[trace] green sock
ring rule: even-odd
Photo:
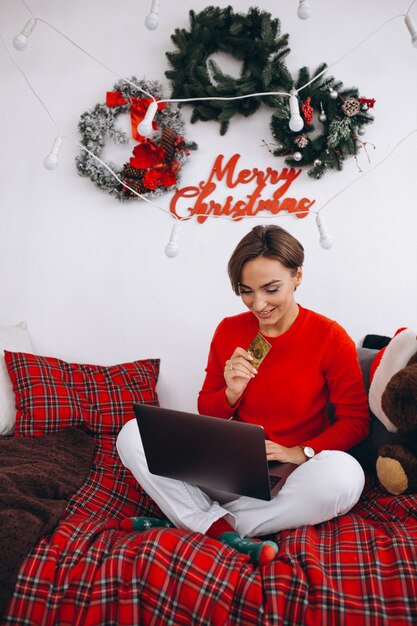
[[[131,530],[144,531],[153,528],[159,527],[170,528],[174,526],[167,520],[158,518],[150,517],[131,517],[125,519],[120,522],[119,527],[125,530]]]
[[[261,541],[242,537],[236,532],[232,531],[230,532],[226,532],[219,536],[218,540],[236,549],[238,552],[249,555],[253,562],[258,565],[265,565],[275,559],[278,551],[278,547],[276,543],[272,541]]]

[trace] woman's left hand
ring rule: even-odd
[[[306,461],[307,459],[302,449],[297,446],[289,448],[276,443],[270,440],[266,440],[266,450],[267,460],[271,461],[288,462],[300,465]]]

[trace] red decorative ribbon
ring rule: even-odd
[[[370,108],[373,108],[375,104],[376,100],[373,98],[370,99],[366,98],[358,98],[358,101],[365,104]]]
[[[121,106],[130,102],[131,106],[130,110],[131,118],[132,137],[138,142],[142,142],[145,138],[138,133],[137,128],[138,124],[143,120],[149,105],[154,100],[150,98],[143,98],[133,97],[126,99],[121,92],[107,92],[106,97],[106,105],[109,107]],[[158,110],[164,110],[166,107],[166,102],[158,102]],[[153,129],[157,130],[157,126],[154,120],[153,123]]]

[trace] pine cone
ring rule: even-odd
[[[299,148],[303,148],[307,146],[309,142],[309,138],[304,134],[303,134],[295,137],[294,142]]]
[[[128,163],[127,162],[124,166],[120,176],[124,183],[139,194],[147,193],[149,190],[144,187],[142,183],[143,174],[143,170],[139,170]],[[118,185],[117,189],[123,196],[128,197],[136,197],[136,195],[129,189],[121,185]]]
[[[168,128],[164,128],[162,132],[161,139],[161,144],[164,148],[164,152],[166,163],[172,160],[175,154],[175,142],[177,138],[177,134],[172,129]]]
[[[347,99],[346,99],[342,106],[343,111],[348,117],[352,117],[356,115],[360,112],[361,108],[361,104],[358,99],[354,98],[355,97],[351,97]]]

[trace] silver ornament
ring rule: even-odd
[[[324,113],[320,113],[319,117],[319,121],[323,122],[327,121],[327,115],[323,112]]]
[[[302,159],[302,155],[301,152],[297,151],[293,154],[293,159],[296,161],[300,161]]]
[[[331,89],[330,92],[330,98],[334,100],[337,99],[338,95],[338,92],[333,89]]]
[[[361,127],[359,129],[358,127],[357,134],[361,136],[363,136],[364,135],[366,131],[365,132],[365,128]]]
[[[322,162],[320,159],[315,159],[314,162],[314,166],[318,167],[319,166],[323,163]]]

